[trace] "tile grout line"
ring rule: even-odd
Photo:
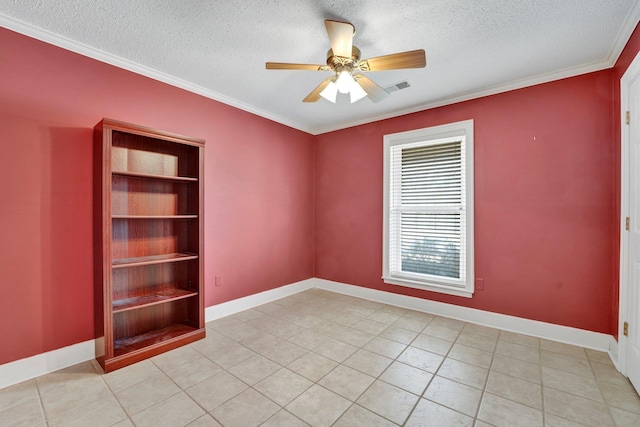
[[[118,405],[122,410],[128,420],[133,424],[134,424],[130,414],[126,411],[120,400],[116,394],[116,390],[113,390],[111,386],[109,385],[107,381],[104,381],[104,376],[107,375],[104,371],[97,373],[102,377],[105,384],[107,388],[115,400],[118,404]],[[133,386],[144,380],[140,381],[130,386]],[[121,423],[121,420],[113,424]],[[97,368],[94,364],[94,369],[98,370]],[[96,360],[93,358],[92,363]],[[150,359],[149,362],[153,363]],[[99,370],[102,370],[101,366]]]
[[[43,398],[41,391],[36,379],[36,388],[38,392],[38,396],[40,403],[42,407],[42,411],[45,418],[46,425],[49,425],[54,419],[59,418],[68,413],[83,408],[92,404],[102,399],[107,396],[99,397],[84,403],[83,405],[68,409],[54,416],[50,417],[48,416],[44,407]],[[92,368],[96,377],[100,378],[101,383],[103,384],[108,392],[111,393],[111,391],[102,377],[100,373],[95,367],[92,360],[90,361],[86,361],[77,365],[87,364],[91,365]],[[77,384],[91,380],[94,376],[81,379],[77,380]],[[55,371],[48,374],[42,375],[45,376],[54,374],[59,371]],[[63,370],[71,367],[67,367],[62,369]],[[54,394],[51,392],[47,394]]]
[[[543,425],[546,425],[547,412],[546,411],[545,397],[544,388],[545,388],[543,371],[542,356],[542,350],[540,340],[538,340],[538,351],[539,356],[538,365],[540,377],[540,388],[542,408],[542,415]]]
[[[423,392],[423,395],[437,375],[444,362],[448,357],[456,343],[470,348],[477,349],[474,347],[468,346],[462,343],[459,343],[458,340],[468,322],[464,322],[463,328],[461,328],[452,344],[447,352],[443,357],[443,361],[438,368],[434,374],[432,379],[427,387]],[[484,388],[481,393],[479,402],[475,411],[475,416],[472,417],[456,409],[447,406],[437,402],[431,400],[425,397],[429,401],[447,408],[461,414],[472,418],[472,422],[475,424],[478,420],[477,418],[479,411],[480,406],[484,395]],[[480,367],[474,364],[462,361],[452,358],[452,360],[471,365],[471,366]],[[452,379],[449,380],[472,388],[476,388]],[[484,387],[486,387],[486,385],[490,371],[490,369],[487,369],[487,376]],[[492,362],[493,360],[493,353],[492,355]]]
[[[417,400],[401,425],[404,427],[413,414],[420,402],[420,400],[424,398],[424,394],[435,377],[436,373],[439,369],[442,363],[442,361],[436,370],[433,374],[431,378],[424,387],[422,391],[418,396]],[[417,331],[416,335],[408,344],[400,343],[406,346],[401,353],[397,355],[395,359],[393,359],[394,362],[403,363],[397,359],[416,341],[416,340],[423,332],[433,321],[437,316],[427,313],[433,317],[427,323],[421,330]],[[379,375],[378,379],[397,388],[395,385],[388,383],[380,378],[389,368],[393,363],[393,362]],[[392,324],[388,325],[387,329],[396,323],[394,321]],[[443,362],[446,357],[447,356],[443,356]],[[409,330],[412,332],[416,332],[413,330]],[[398,320],[403,317],[402,315]],[[405,329],[404,327],[400,329]],[[413,368],[420,369],[415,367]],[[409,311],[411,310],[407,310],[407,312]],[[398,341],[393,341],[396,342]],[[416,348],[418,347],[413,347]],[[407,365],[410,366],[412,365]],[[427,372],[429,371],[424,371]]]
[[[410,419],[419,404],[421,399],[429,400],[424,396],[424,394],[434,380],[442,364],[451,350],[453,346],[454,341],[447,351],[445,355],[442,356],[443,360],[433,374],[431,378],[427,383],[423,389],[412,409],[401,426],[405,426]],[[435,315],[431,315],[434,316],[410,342],[406,346],[407,348],[411,346],[416,340],[433,321],[436,317]],[[403,351],[401,354],[405,352]]]
[[[41,416],[44,422],[44,425],[46,426],[50,425],[46,415],[43,402],[42,401],[42,396],[39,388],[37,384],[37,380],[33,378],[34,384],[34,386],[37,394],[37,398],[39,406],[41,412]]]
[[[481,393],[480,400],[479,400],[474,419],[474,424],[478,422],[481,408],[483,404],[490,375],[491,375],[491,371],[496,353],[498,343],[499,341],[500,333],[499,331],[496,339],[496,343],[493,350],[491,357],[491,361],[488,368],[487,376],[484,383]],[[484,423],[485,421],[480,420]]]
[[[209,412],[196,401],[169,375],[154,361],[153,357],[149,359],[151,363],[159,369],[176,387],[180,390],[176,393],[171,395],[159,402],[157,402],[148,407],[151,407],[155,405],[160,403],[165,402],[169,399],[181,393],[182,393],[189,399],[202,409],[207,414]],[[190,344],[185,347],[190,348],[199,353],[196,349],[190,346]],[[190,362],[186,362],[173,368],[176,368]],[[194,421],[201,417],[197,417],[196,419],[190,421],[190,423]],[[137,412],[139,413],[148,408],[146,408]]]
[[[611,425],[616,425],[615,419],[611,410],[611,405],[608,404],[606,400],[605,396],[600,387],[600,382],[597,377],[595,370],[594,370],[592,361],[588,354],[585,349],[585,351],[589,365],[591,369],[598,391],[599,391],[604,403],[610,418],[613,424]]]

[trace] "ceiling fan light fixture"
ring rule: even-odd
[[[345,94],[350,92],[353,88],[353,87],[357,85],[351,74],[350,69],[345,68],[337,72],[336,86],[339,92]]]
[[[337,84],[332,81],[320,92],[320,96],[329,101],[333,103],[336,103],[338,88]]]

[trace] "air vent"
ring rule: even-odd
[[[405,89],[411,86],[408,81],[403,81],[392,85],[384,87],[385,90],[390,93],[393,92],[400,90]]]

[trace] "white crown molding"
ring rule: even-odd
[[[635,1],[625,21],[621,27],[617,35],[608,57],[608,60],[612,67],[614,66],[640,20],[640,2]]]
[[[614,65],[608,60],[595,63],[553,72],[515,81],[508,83],[471,92],[422,104],[406,109],[351,122],[339,124],[340,125],[318,128],[313,129],[313,134],[316,135],[331,132],[369,123],[436,108],[476,99],[501,93],[533,86],[576,76],[609,68]]]
[[[332,126],[313,128],[270,113],[211,90],[137,63],[103,51],[60,35],[51,32],[0,13],[0,26],[56,46],[129,71],[188,91],[290,127],[314,135],[321,134],[426,110],[522,88],[571,77],[612,67],[626,44],[640,17],[640,2],[635,4],[618,34],[607,60],[524,79],[422,104],[406,109]]]
[[[170,85],[205,97],[239,109],[290,127],[311,134],[311,130],[299,123],[272,114],[214,91],[178,78],[168,74],[109,53],[60,35],[51,32],[0,13],[0,26],[21,34],[99,61]]]

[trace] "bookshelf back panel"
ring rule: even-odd
[[[114,301],[156,294],[160,294],[165,293],[177,288],[187,290],[198,291],[198,260],[142,266],[131,268],[114,269],[112,273],[112,298]]]
[[[131,343],[135,341],[136,337],[142,338],[147,333],[169,327],[173,325],[184,324],[197,327],[198,323],[198,311],[193,309],[194,305],[188,300],[197,300],[197,297],[193,297],[138,309],[116,313],[114,315],[113,327],[114,335],[114,341],[127,340]]]
[[[198,220],[170,219],[155,219],[149,220],[127,219],[114,219],[112,221],[112,259],[133,258],[174,253],[198,253],[198,241],[191,236],[197,236],[198,228]]]
[[[186,183],[156,180],[114,175],[112,179],[112,215],[186,215],[198,213],[198,192],[197,183]]]
[[[128,172],[155,175],[193,177],[198,176],[198,147],[186,145],[116,131],[112,132],[112,150],[111,159],[113,172]]]

